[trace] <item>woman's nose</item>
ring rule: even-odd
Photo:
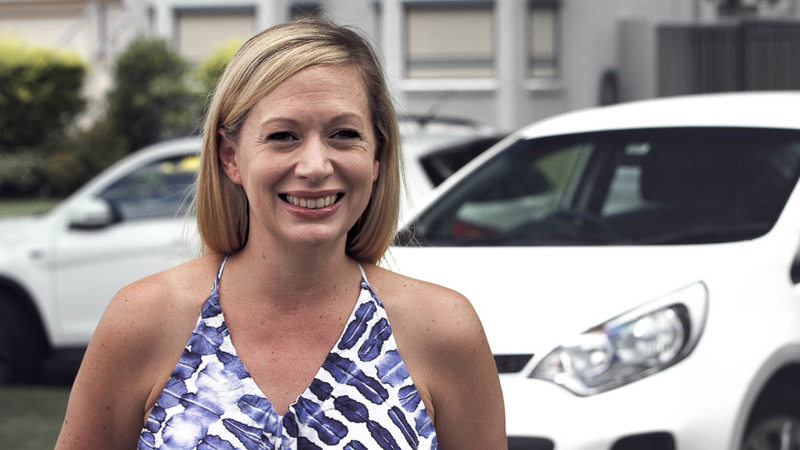
[[[312,181],[318,181],[324,179],[333,173],[333,167],[329,153],[330,149],[325,144],[324,140],[316,139],[310,139],[303,145],[298,153],[299,157],[295,168],[295,172],[297,176],[308,179]]]

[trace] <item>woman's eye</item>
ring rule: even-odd
[[[342,129],[344,130],[339,130],[335,133],[333,137],[339,139],[358,139],[361,135],[356,130],[348,129]]]
[[[267,139],[269,141],[289,141],[295,139],[293,135],[291,133],[287,132],[278,132],[267,135]]]

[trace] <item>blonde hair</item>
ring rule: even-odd
[[[353,30],[318,19],[306,19],[274,26],[252,37],[234,55],[220,79],[209,107],[203,130],[203,142],[195,203],[203,254],[231,254],[243,248],[247,241],[249,222],[248,202],[242,187],[230,181],[221,169],[219,159],[220,129],[228,139],[237,140],[246,117],[254,105],[283,81],[307,67],[318,65],[351,65],[359,70],[366,90],[376,138],[376,157],[380,165],[380,175],[373,187],[373,192],[365,210],[347,234],[346,253],[357,260],[375,264],[383,257],[395,234],[399,211],[400,165],[399,133],[396,116],[380,62],[368,40]]]

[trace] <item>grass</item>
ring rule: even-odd
[[[61,200],[55,199],[46,199],[36,198],[32,199],[25,198],[21,199],[0,199],[0,218],[24,215],[36,213],[44,211],[57,204]]]
[[[69,387],[53,386],[37,386],[33,387],[19,386],[5,386],[0,388],[0,444],[0,448],[20,450],[36,450],[53,449],[64,417],[69,391]]]

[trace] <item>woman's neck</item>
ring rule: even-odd
[[[357,265],[345,252],[343,243],[337,246],[308,248],[281,248],[281,246],[259,245],[250,243],[231,257],[235,272],[239,272],[236,277],[246,276],[246,282],[250,289],[265,293],[274,298],[298,298],[298,296],[307,296],[319,298],[320,294],[328,293],[342,285],[341,281],[357,276]]]

